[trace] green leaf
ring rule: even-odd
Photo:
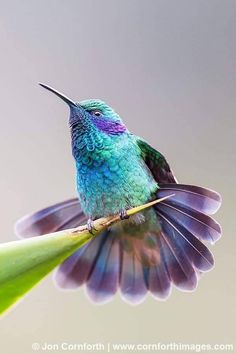
[[[0,314],[4,313],[11,306],[20,299],[34,286],[56,267],[83,245],[113,223],[120,221],[119,215],[99,219],[94,222],[94,235],[89,233],[86,226],[81,226],[75,229],[67,230],[32,238],[7,243],[0,245]],[[130,216],[167,198],[166,197],[132,209],[126,212]]]

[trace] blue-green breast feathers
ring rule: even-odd
[[[140,156],[140,150],[136,143],[135,137],[129,133],[125,133],[120,136],[115,136],[106,138],[102,149],[96,148],[93,152],[84,150],[84,154],[76,161],[77,173],[77,185],[81,204],[87,215],[95,217],[118,213],[120,210],[129,208],[129,207],[141,204],[147,201],[157,189],[157,184],[154,180],[149,170]]]

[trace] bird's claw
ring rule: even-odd
[[[122,220],[129,219],[129,215],[127,214],[127,210],[125,209],[123,209],[121,210],[119,216],[120,214],[120,219]]]
[[[94,222],[90,217],[87,222],[87,228],[90,234],[91,233],[93,235],[94,235],[93,230],[97,231],[95,227],[94,226]]]

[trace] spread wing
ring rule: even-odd
[[[150,146],[146,141],[142,139],[137,137],[137,138],[136,142],[140,149],[141,153],[141,155],[146,164],[152,173],[155,179],[159,184],[162,183],[177,183],[177,181],[168,163],[163,155],[159,152]]]

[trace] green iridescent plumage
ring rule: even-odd
[[[66,288],[75,288],[85,283],[90,298],[96,302],[109,301],[120,287],[123,298],[132,303],[140,303],[149,290],[156,298],[166,298],[170,293],[172,283],[182,290],[193,290],[197,284],[197,275],[212,268],[214,261],[212,255],[202,241],[215,242],[221,235],[221,226],[209,216],[219,208],[221,200],[217,193],[201,187],[178,184],[164,156],[142,139],[130,133],[117,113],[102,100],[88,100],[76,103],[50,87],[42,85],[64,100],[70,106],[70,117],[69,122],[71,131],[72,151],[75,160],[77,189],[80,203],[74,199],[57,204],[25,218],[18,223],[17,230],[21,236],[38,234],[77,226],[87,218],[92,219],[121,212],[123,216],[125,209],[143,204],[153,199],[174,195],[167,200],[126,220],[122,220],[84,246],[61,265],[56,275],[56,279],[59,285]]]

